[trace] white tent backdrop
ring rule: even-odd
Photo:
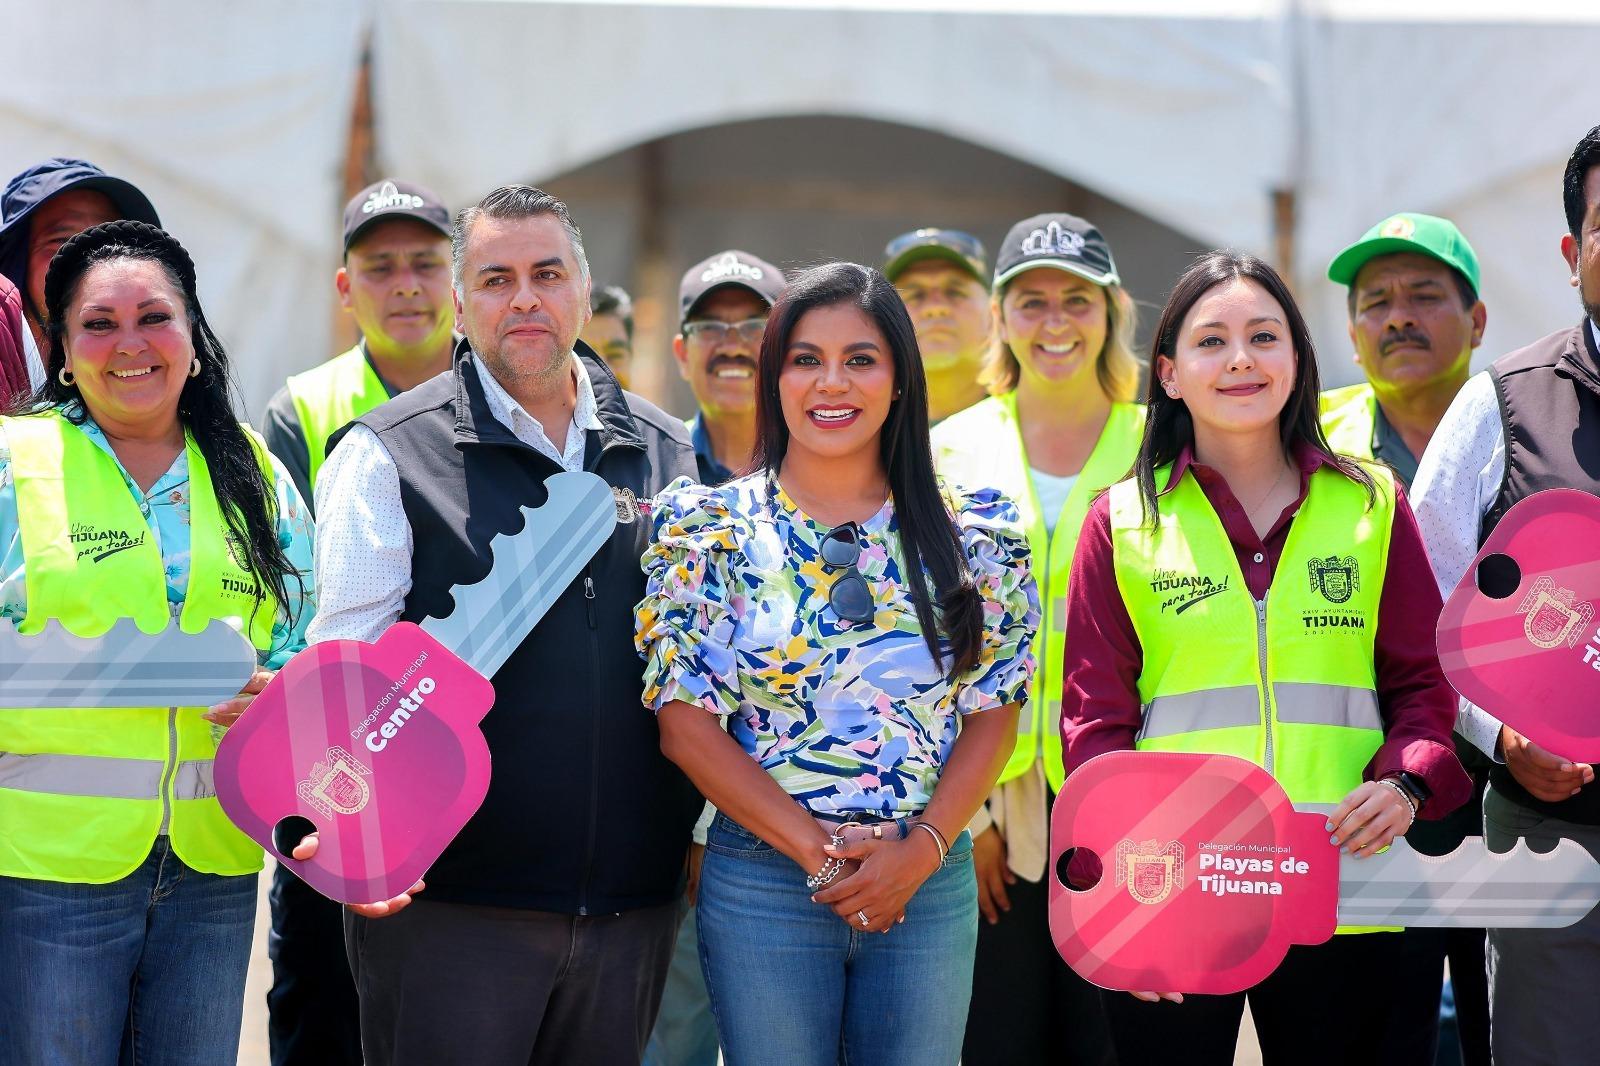
[[[1260,247],[1268,240],[1269,189],[1281,171],[1285,112],[1275,70],[1281,23],[1268,19],[1202,15],[1153,19],[1128,2],[1123,14],[1043,14],[1039,6],[971,5],[969,10],[917,11],[868,5],[803,6],[508,2],[504,0],[380,0],[374,33],[376,137],[385,165],[404,169],[452,202],[469,202],[503,179],[549,176],[642,141],[687,129],[744,119],[836,113],[924,127],[1010,154],[1114,197],[1186,232]],[[1209,178],[1195,172],[1195,160],[1227,159]],[[1214,5],[1261,16],[1274,4]]]
[[[1455,221],[1479,254],[1489,324],[1473,368],[1538,337],[1577,322],[1582,313],[1557,245],[1566,225],[1561,204],[1561,174],[1578,136],[1600,121],[1600,88],[1579,72],[1600,49],[1600,5],[1581,0],[1553,3],[1378,4],[1369,0],[1332,0],[1329,11],[1302,24],[1304,122],[1294,125],[1305,137],[1300,169],[1289,181],[1299,190],[1296,277],[1322,351],[1325,377],[1353,380],[1343,289],[1328,284],[1322,271],[1334,254],[1391,213],[1407,210],[1443,215]],[[1449,19],[1426,17],[1447,9]]]
[[[334,297],[330,264],[338,261],[340,181],[366,14],[358,2],[309,0],[263,5],[150,0],[137,5],[109,0],[78,0],[59,4],[31,4],[5,15],[9,36],[0,88],[0,181],[51,155],[84,157],[139,186],[154,203],[165,226],[185,244],[197,263],[201,302],[232,359],[248,405],[256,413],[287,374],[327,358]]]
[[[139,5],[86,0],[11,15],[17,41],[0,84],[0,178],[52,154],[82,155],[141,185],[197,258],[206,309],[236,358],[248,405],[255,414],[284,376],[330,355],[341,168],[362,41],[371,34],[379,164],[429,184],[458,206],[503,181],[545,179],[652,137],[742,119],[811,114],[853,115],[924,127],[1018,156],[1207,241],[1271,254],[1274,190],[1296,191],[1295,280],[1310,309],[1330,381],[1351,379],[1341,294],[1320,278],[1328,257],[1378,219],[1404,208],[1454,216],[1480,252],[1491,325],[1479,362],[1573,320],[1578,311],[1554,248],[1560,233],[1559,170],[1578,135],[1600,119],[1600,93],[1587,86],[1581,64],[1600,49],[1600,8],[1586,0],[1191,0],[1010,0],[978,5],[952,0],[735,0],[563,3],[510,0],[313,0],[259,7],[165,0]]]

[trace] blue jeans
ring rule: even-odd
[[[969,1002],[977,932],[976,887],[969,836],[963,831],[945,860],[908,903],[905,922],[886,934],[858,932],[824,905],[813,903],[804,882],[808,872],[720,812],[709,832],[697,906],[702,965],[727,1066],[825,1066],[833,1063],[878,1066],[953,1066],[959,1058]]]
[[[237,1059],[245,981],[251,945],[257,888],[256,876],[220,876],[194,872],[177,858],[163,835],[142,865],[125,879],[101,885],[0,877],[0,1066],[109,1066],[118,1062],[140,1066],[216,1066]]]

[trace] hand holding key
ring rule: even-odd
[[[1368,781],[1353,789],[1330,815],[1326,827],[1332,835],[1331,842],[1342,851],[1358,859],[1376,854],[1409,829],[1415,817],[1412,807],[1397,788],[1381,781]]]
[[[1547,750],[1508,726],[1502,724],[1499,742],[1508,769],[1514,778],[1535,798],[1545,802],[1558,802],[1568,799],[1594,780],[1594,768],[1589,764],[1572,762]]]

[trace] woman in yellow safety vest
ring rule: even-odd
[[[1094,503],[1082,529],[1069,592],[1063,721],[1067,771],[1106,751],[1129,748],[1230,754],[1252,760],[1274,774],[1297,806],[1326,812],[1332,841],[1357,858],[1375,853],[1421,817],[1438,818],[1465,800],[1471,787],[1450,743],[1457,701],[1440,672],[1432,636],[1440,605],[1415,519],[1387,469],[1332,454],[1318,424],[1316,359],[1305,321],[1277,273],[1255,257],[1217,251],[1202,257],[1179,279],[1155,329],[1147,421],[1134,473]],[[1350,1063],[1377,1055],[1388,1012],[1398,1000],[1400,937],[1394,932],[1348,930],[1323,945],[1293,947],[1276,972],[1244,994],[1188,997],[1161,991],[1103,994],[1120,1061],[1231,1063],[1244,1004],[1248,998],[1266,1063]]]
[[[1093,224],[1068,214],[1045,214],[1015,224],[998,250],[992,300],[998,334],[983,375],[992,396],[942,422],[932,433],[936,466],[946,480],[970,488],[995,487],[1016,503],[1028,539],[1044,615],[1034,644],[1038,665],[1019,724],[1017,741],[997,785],[971,827],[981,915],[973,991],[962,1055],[967,1066],[1048,1061],[1094,1066],[1112,1061],[1097,990],[1067,969],[1049,941],[1046,873],[1049,803],[1064,781],[1059,724],[1068,573],[1081,523],[1095,495],[1126,475],[1137,452],[1144,410],[1133,402],[1140,367],[1133,351],[1136,305],[1122,287],[1109,244]]]
[[[311,612],[311,521],[288,476],[233,414],[229,365],[197,302],[193,262],[174,237],[138,221],[118,221],[94,227],[65,242],[52,260],[44,286],[49,338],[46,385],[0,414],[0,617],[0,639],[28,640],[53,619],[76,636],[95,637],[124,617],[152,635],[170,626],[194,633],[219,618],[241,629],[257,650],[258,670],[239,695],[212,707],[0,709],[0,1062],[216,1064],[236,1057],[262,850],[228,821],[215,798],[211,769],[218,739],[302,641]]]

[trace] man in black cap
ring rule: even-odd
[[[269,402],[262,428],[269,448],[287,468],[309,506],[331,434],[396,395],[448,369],[454,344],[448,211],[436,195],[419,185],[386,179],[364,189],[348,202],[343,212],[344,262],[333,279],[342,304],[362,333],[352,349],[293,378]],[[336,1066],[361,1063],[357,996],[345,955],[341,906],[316,892],[280,864],[275,868],[270,896],[272,924],[268,947],[275,978],[268,994],[270,1051],[273,1066]]]
[[[58,157],[42,161],[14,176],[0,195],[0,272],[21,291],[29,332],[24,338],[33,385],[43,381],[43,365],[38,353],[48,346],[43,316],[45,272],[53,255],[68,239],[97,224],[129,218],[157,226],[161,223],[150,200],[132,183],[106,174],[99,166],[85,160]]]
[[[975,236],[957,230],[924,228],[894,238],[885,249],[884,275],[896,287],[911,314],[927,379],[930,421],[935,423],[982,400],[987,392],[979,380],[983,360],[993,342],[993,318],[991,313],[985,248]]]
[[[455,341],[450,279],[450,213],[437,196],[422,186],[386,178],[367,187],[346,203],[343,214],[344,261],[334,279],[341,303],[362,334],[355,347],[310,370],[290,377],[269,402],[262,429],[269,448],[285,464],[305,500],[312,501],[316,476],[326,455],[328,439],[344,425],[392,397],[448,369]]]
[[[702,482],[714,486],[734,477],[749,465],[756,438],[755,420],[757,357],[768,313],[785,283],[782,273],[773,265],[743,251],[729,250],[716,254],[688,269],[680,283],[681,328],[672,345],[681,374],[695,395],[699,413],[689,424]]]

